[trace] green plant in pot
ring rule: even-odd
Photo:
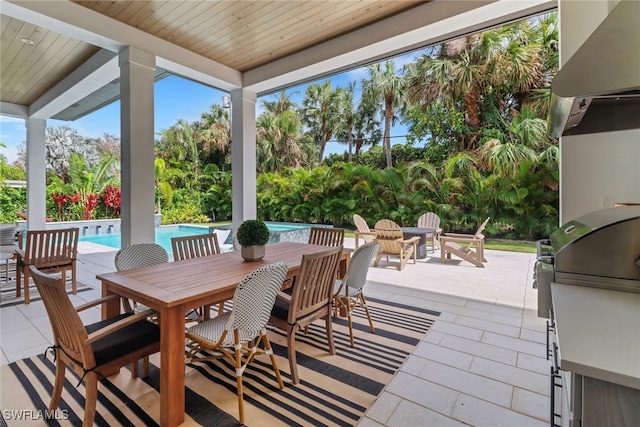
[[[265,254],[265,245],[269,240],[270,233],[267,226],[263,221],[257,220],[245,220],[238,228],[236,235],[238,242],[241,246],[241,256],[247,261],[256,261],[262,259]]]

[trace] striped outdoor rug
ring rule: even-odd
[[[0,308],[4,307],[15,306],[24,304],[24,292],[21,292],[21,297],[16,297],[16,286],[15,275],[14,278],[7,283],[3,282],[1,283],[0,292]],[[32,279],[30,280],[30,301],[31,303],[42,300]],[[78,281],[77,285],[78,294],[94,289],[89,286]],[[72,288],[70,274],[69,272],[67,275],[67,293],[72,296]]]
[[[267,355],[251,363],[244,376],[246,426],[352,426],[358,421],[432,325],[439,313],[431,311],[373,299],[368,300],[376,332],[371,334],[362,308],[354,314],[355,349],[350,347],[347,321],[342,318],[333,319],[337,354],[332,356],[327,351],[326,339],[322,320],[309,327],[308,334],[298,333],[296,343],[301,383],[294,387],[290,381],[288,361],[286,357],[286,338],[280,331],[272,330],[270,336],[285,385],[284,390],[279,390]],[[129,369],[122,369],[119,374],[100,381],[96,423],[100,426],[126,425],[135,426],[153,426],[159,423],[159,355],[151,358],[150,377],[131,381]],[[235,378],[233,368],[225,361],[220,360],[203,364],[191,364],[186,367],[186,408],[185,425],[220,426],[239,426]],[[41,357],[34,357],[2,366],[2,410],[21,409],[45,410],[49,402],[54,374],[54,365],[50,356],[45,360]],[[49,423],[53,425],[80,425],[82,420],[84,401],[84,384],[77,387],[78,379],[68,369],[60,415],[68,415],[68,419]]]

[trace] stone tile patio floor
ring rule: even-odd
[[[402,272],[383,259],[378,268],[371,267],[365,291],[367,297],[384,299],[438,311],[440,317],[359,423],[360,427],[377,426],[547,426],[549,414],[549,363],[546,359],[545,319],[537,318],[537,290],[532,288],[533,254],[486,250],[486,268],[479,268],[460,260],[448,260],[442,264],[437,250],[415,264],[409,263]],[[50,327],[42,302],[0,309],[0,333],[1,363],[5,364],[41,353],[51,340]],[[114,270],[113,261],[115,250],[90,243],[79,243],[78,279],[95,289],[73,296],[74,305],[100,297],[100,284],[95,278],[96,274]],[[98,321],[100,317],[99,308],[83,311],[84,322]],[[354,247],[354,239],[346,239],[345,246]]]

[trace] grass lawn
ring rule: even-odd
[[[517,241],[501,239],[485,239],[485,248],[493,250],[499,250],[517,252],[536,253],[536,243],[527,241]],[[210,226],[221,225],[231,225],[231,221],[227,221],[207,224],[205,224]],[[345,232],[345,237],[354,237],[353,231],[346,229]]]
[[[517,252],[536,253],[536,243],[527,241],[515,241],[500,239],[485,239],[484,247],[487,249],[499,250]]]

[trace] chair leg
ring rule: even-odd
[[[77,286],[76,265],[76,261],[74,260],[72,264],[72,292],[74,295],[77,294]]]
[[[66,364],[64,362],[61,357],[58,357],[56,361],[56,366],[54,386],[48,410],[51,412],[58,408],[62,392],[65,379]]]
[[[20,286],[21,280],[21,269],[17,263],[16,266],[16,297],[20,297],[21,295],[21,290]]]
[[[326,321],[326,328],[329,351],[330,354],[335,355],[336,353],[335,345],[333,336],[332,325],[332,319],[331,310],[328,310],[328,314],[327,314],[325,319]]]
[[[355,347],[354,340],[353,327],[352,322],[351,311],[350,309],[347,313],[347,317],[349,329],[350,339],[350,343],[351,347]]]
[[[94,421],[96,409],[97,399],[97,383],[98,377],[95,372],[88,372],[85,378],[85,386],[86,390],[85,403],[85,412],[83,422],[83,427],[92,427]]]
[[[238,348],[236,348],[235,353],[235,367],[237,383],[237,392],[239,412],[239,420],[241,424],[244,424],[243,384],[242,371],[242,351]],[[236,346],[238,346],[238,342],[236,339]]]
[[[30,277],[29,271],[26,267],[23,273],[23,281],[24,297],[25,305],[26,305],[30,304],[29,283],[29,275]]]
[[[270,342],[266,334],[263,334],[262,337],[263,346],[266,354],[269,354],[274,372],[275,372],[276,378],[280,389],[284,389],[284,384],[277,364],[275,355],[272,350]]]
[[[375,330],[370,314],[364,295],[361,291],[358,295],[359,300],[360,298],[361,304],[364,308],[367,316],[370,327],[371,333],[375,334]]]
[[[295,338],[296,328],[289,326],[287,332],[287,343],[288,357],[290,366],[291,378],[293,384],[298,384],[299,380],[299,377],[297,369],[297,364],[295,348]]]

